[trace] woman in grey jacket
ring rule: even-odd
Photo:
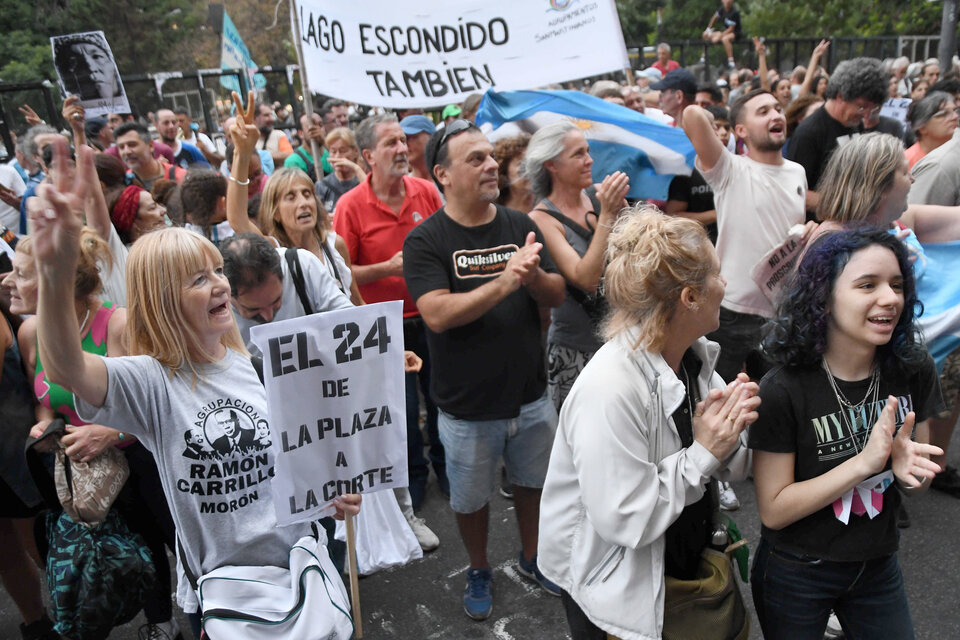
[[[564,604],[574,640],[604,640],[608,635],[624,639],[660,639],[663,624],[664,574],[689,579],[710,536],[711,503],[704,491],[711,478],[744,477],[750,460],[743,430],[757,418],[757,386],[743,374],[726,386],[713,369],[720,347],[702,337],[717,328],[725,285],[715,252],[702,226],[689,220],[668,217],[651,207],[641,207],[621,217],[608,239],[605,291],[612,310],[603,327],[607,340],[578,378],[562,410],[541,503],[539,563],[544,574],[562,587]]]

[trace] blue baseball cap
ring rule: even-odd
[[[400,122],[401,127],[405,134],[409,136],[421,133],[427,133],[432,136],[436,130],[434,123],[425,115],[418,114],[405,117]]]

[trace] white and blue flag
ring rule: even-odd
[[[531,134],[542,126],[564,119],[574,122],[586,136],[593,161],[593,178],[596,183],[615,171],[622,171],[630,177],[629,197],[666,200],[670,183],[675,175],[690,175],[696,154],[694,148],[682,129],[669,126],[630,109],[578,91],[562,90],[550,91],[540,90],[496,92],[491,89],[485,93],[475,120],[493,141],[523,132]]]
[[[939,370],[942,371],[946,357],[960,346],[960,279],[957,274],[960,263],[960,241],[934,244],[922,244],[922,253],[914,264],[914,272],[917,284],[917,294],[924,307],[924,311],[917,321],[922,331],[926,345],[934,359]]]

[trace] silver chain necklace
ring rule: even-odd
[[[855,404],[850,402],[841,391],[824,356],[822,360],[822,365],[827,375],[828,380],[840,407],[841,421],[848,429],[855,452],[859,454],[861,450],[856,438],[851,417],[863,414],[863,409],[869,398],[874,406],[877,404],[879,395],[879,367],[873,366],[870,383],[862,400]]]

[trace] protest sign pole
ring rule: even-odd
[[[358,571],[356,553],[356,544],[354,518],[353,514],[347,513],[345,516],[345,522],[347,546],[349,570],[351,601],[355,634],[355,638],[362,639],[363,635],[362,624],[362,616],[360,604],[358,578]]]
[[[290,0],[290,6],[293,28],[293,37],[298,61],[304,105],[304,112],[307,116],[308,122],[312,125],[313,112],[312,95],[309,88],[302,49],[302,39],[299,18],[294,0]],[[318,181],[322,177],[321,154],[316,140],[311,139],[310,144],[315,170],[315,176]]]

